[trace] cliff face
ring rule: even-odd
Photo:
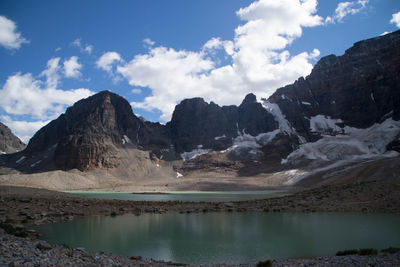
[[[119,166],[119,160],[117,154],[117,148],[127,146],[144,149],[155,146],[168,147],[169,143],[168,138],[164,136],[158,124],[148,123],[142,121],[133,114],[130,104],[126,100],[119,96],[108,91],[103,91],[91,97],[81,100],[76,103],[57,119],[53,121],[41,129],[33,136],[26,149],[25,154],[27,155],[54,150],[53,158],[56,169],[71,169],[76,168],[80,170],[86,170],[98,167],[112,168]]]
[[[239,133],[245,132],[253,136],[258,134],[272,131],[278,127],[278,125],[273,116],[257,102],[255,94],[248,94],[245,98],[240,106],[225,106],[221,107],[212,102],[208,104],[201,98],[186,99],[176,106],[171,120],[167,125],[172,140],[175,147],[178,152],[191,151],[199,146],[216,150],[224,149],[232,144],[232,138],[237,137]]]
[[[316,136],[310,131],[310,118],[319,115],[329,116],[333,119],[341,119],[344,125],[360,128],[366,128],[391,116],[396,120],[400,120],[400,30],[387,35],[355,43],[353,47],[347,50],[344,55],[339,57],[332,55],[322,58],[315,66],[312,72],[306,79],[300,78],[293,84],[278,89],[268,100],[279,105],[282,112],[295,129],[309,141],[315,140]]]
[[[0,153],[14,153],[20,151],[24,149],[26,145],[17,137],[12,133],[12,132],[7,126],[0,122]]]

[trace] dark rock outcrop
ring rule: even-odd
[[[375,38],[358,42],[351,48],[346,51],[344,55],[339,57],[332,55],[322,58],[315,66],[312,72],[308,77],[299,79],[293,84],[280,88],[269,98],[270,102],[278,104],[282,112],[299,134],[305,137],[309,142],[319,137],[310,132],[310,117],[321,114],[336,119],[341,119],[345,125],[360,128],[366,128],[385,119],[387,115],[396,120],[400,120],[400,30],[396,32]]]
[[[201,98],[186,99],[176,106],[171,120],[167,125],[172,140],[177,152],[190,151],[196,148],[200,145],[204,148],[208,148],[216,150],[224,149],[232,144],[232,138],[237,137],[239,132],[245,132],[254,136],[258,134],[268,132],[278,128],[278,125],[274,118],[261,104],[257,102],[255,94],[248,94],[243,101],[240,106],[219,106],[213,102],[207,103]]]
[[[14,153],[20,151],[24,149],[26,145],[16,136],[12,133],[12,132],[7,126],[0,122],[0,152],[5,153]]]
[[[117,149],[121,147],[128,146],[145,149],[168,147],[170,142],[163,131],[166,131],[160,124],[144,122],[135,116],[132,111],[130,104],[123,98],[115,94],[108,91],[104,91],[86,99],[80,100],[71,107],[68,108],[64,114],[41,129],[33,136],[23,154],[25,158],[43,152],[52,152],[46,157],[54,160],[53,161],[55,168],[66,170],[76,168],[80,170],[86,170],[98,167],[110,168],[118,166],[119,162],[117,154]]]

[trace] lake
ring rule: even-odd
[[[141,256],[154,259],[186,263],[204,264],[211,263],[229,263],[234,264],[255,262],[268,259],[305,257],[328,255],[333,255],[340,250],[358,248],[373,248],[382,249],[391,246],[400,247],[400,216],[388,214],[338,213],[276,213],[246,212],[240,213],[232,212],[179,214],[175,212],[171,212],[164,214],[144,214],[137,216],[129,214],[115,217],[92,217],[75,219],[70,221],[40,225],[34,228],[48,241],[60,244],[66,244],[72,247],[83,247],[87,250],[94,251],[105,251],[127,256]]]
[[[64,192],[76,194],[90,198],[107,199],[129,200],[136,201],[172,201],[211,202],[223,202],[240,201],[262,199],[287,195],[287,191],[272,189],[274,190],[252,191],[181,191],[159,192],[129,193],[116,192],[98,191],[64,191]]]

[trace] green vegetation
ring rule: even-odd
[[[386,253],[394,254],[395,253],[400,252],[400,248],[394,247],[388,247],[390,248],[382,249],[381,252]]]
[[[266,261],[261,261],[257,263],[257,267],[268,267],[272,266],[272,261],[270,260],[264,260]]]
[[[364,249],[360,249],[358,254],[361,255],[374,255],[378,254],[378,251],[375,249],[370,248],[366,248]]]
[[[353,249],[341,251],[338,251],[336,254],[336,256],[356,255],[360,255],[364,256],[367,255],[374,255],[378,254],[378,250],[371,248],[365,248],[361,249]]]
[[[111,212],[110,215],[111,217],[115,217],[117,215],[115,211]]]
[[[359,250],[355,249],[351,249],[351,250],[338,251],[336,254],[336,256],[343,256],[350,255],[354,255],[359,253]]]

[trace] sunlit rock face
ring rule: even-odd
[[[37,132],[29,143],[25,152],[27,155],[47,151],[53,150],[54,154],[52,155],[56,169],[71,169],[88,170],[98,167],[111,168],[119,166],[119,159],[117,155],[117,150],[127,146],[144,149],[151,147],[168,147],[170,142],[166,136],[162,133],[163,127],[158,124],[145,122],[136,117],[133,113],[130,104],[123,98],[115,94],[108,91],[104,91],[95,95],[77,102],[58,118],[47,125]]]
[[[0,153],[13,153],[24,149],[25,148],[25,144],[16,136],[12,133],[12,132],[7,126],[0,122]]]

